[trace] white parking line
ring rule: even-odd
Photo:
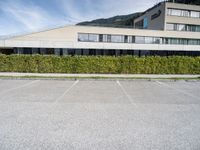
[[[165,83],[158,81],[155,82],[158,83],[158,84],[172,89],[178,92],[186,95],[194,98],[199,100],[199,97],[195,96],[190,93],[186,92],[186,91],[175,88]]]
[[[116,81],[118,85],[126,96],[131,104],[133,104],[133,101],[131,97],[127,92],[124,87],[123,87],[119,81]]]
[[[35,83],[39,82],[41,80],[37,80],[30,82],[20,86],[6,90],[7,91],[0,92],[0,94],[4,94],[8,92],[22,88],[26,87]]]
[[[54,103],[56,103],[64,97],[77,83],[78,85],[79,80],[75,81],[68,89],[67,88],[65,92],[54,101]]]

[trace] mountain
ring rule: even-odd
[[[98,26],[113,27],[123,27],[127,28],[129,27],[133,27],[133,20],[138,17],[142,15],[142,13],[138,12],[139,13],[135,13],[127,15],[122,15],[116,16],[109,18],[104,19],[106,18],[104,18],[91,21],[82,22],[77,24],[78,25],[85,25]]]

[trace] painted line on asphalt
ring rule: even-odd
[[[23,88],[31,85],[36,83],[40,81],[41,80],[34,80],[36,81],[32,81],[30,82],[17,87],[6,90],[7,91],[0,92],[0,94],[4,94],[11,91]]]
[[[116,80],[118,81],[116,81],[118,85],[122,91],[128,99],[131,104],[133,104],[133,101],[131,97],[127,92],[123,86],[120,82],[121,81]],[[134,103],[134,105],[135,105],[135,104]]]
[[[69,88],[65,90],[66,91],[53,102],[56,103],[64,97],[71,89],[79,83],[79,80],[76,80]]]
[[[186,92],[186,91],[175,88],[165,83],[158,81],[155,82],[158,83],[158,84],[172,89],[178,92],[183,94],[194,98],[199,100],[199,97],[195,96],[190,93]]]

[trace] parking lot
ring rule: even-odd
[[[151,81],[139,80],[47,80],[22,80],[0,79],[0,149],[5,150],[18,149],[23,150],[32,149],[36,150],[41,149],[65,149],[92,150],[96,149],[103,150],[125,150],[129,149],[144,150],[150,149],[157,150],[200,150],[200,81],[183,81],[155,80]]]

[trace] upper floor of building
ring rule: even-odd
[[[160,30],[184,31],[195,32],[200,32],[200,6],[196,5],[192,5],[176,3],[168,2],[162,2],[144,12],[144,14],[134,20],[134,27],[137,28],[143,29]]]

